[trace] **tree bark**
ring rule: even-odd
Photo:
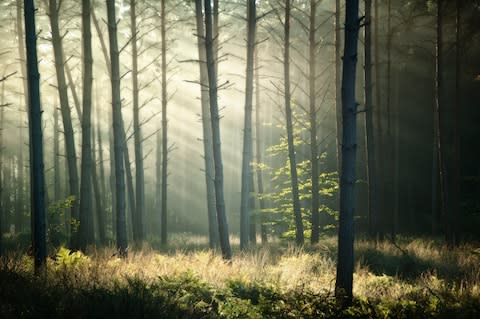
[[[335,0],[335,22],[334,26],[335,28],[334,32],[335,36],[334,43],[335,41],[335,57],[335,97],[336,119],[336,136],[337,144],[336,142],[337,160],[337,168],[338,176],[342,175],[340,174],[342,159],[341,160],[342,153],[341,147],[342,135],[342,117],[341,94],[341,66],[342,62],[341,49],[341,7],[340,0]]]
[[[40,76],[38,72],[38,64],[36,46],[35,11],[33,0],[25,0],[24,5],[26,42],[28,83],[29,109],[30,149],[31,194],[32,216],[32,241],[35,271],[37,275],[46,264],[46,236],[45,213],[45,184],[44,173],[43,150],[42,122],[41,117],[42,113],[40,99]]]
[[[248,0],[247,7],[247,51],[245,100],[244,121],[243,144],[241,190],[240,221],[240,247],[243,251],[248,247],[249,241],[250,214],[249,207],[251,176],[252,178],[251,165],[253,148],[252,145],[252,119],[253,97],[253,84],[254,62],[255,41],[256,27],[256,7],[255,0]]]
[[[228,227],[225,209],[223,182],[223,170],[221,150],[220,129],[220,118],[217,97],[217,77],[215,65],[215,57],[213,45],[212,26],[212,13],[210,0],[204,0],[205,10],[205,28],[206,32],[205,43],[207,62],[207,66],[209,86],[210,111],[212,130],[215,177],[215,194],[219,234],[220,243],[223,259],[231,260],[232,254],[229,239]]]
[[[167,105],[168,101],[167,92],[167,68],[166,53],[167,49],[166,44],[166,23],[165,0],[161,0],[161,25],[162,57],[162,209],[161,214],[162,218],[161,241],[162,245],[167,245],[167,217],[168,213],[167,196],[167,189],[168,185],[167,183],[168,171],[167,167],[168,163],[168,136]]]
[[[125,175],[123,158],[125,145],[123,126],[123,121],[121,111],[120,82],[119,67],[119,52],[117,38],[117,24],[115,10],[115,0],[106,0],[107,7],[108,29],[110,49],[111,73],[112,105],[113,127],[114,150],[115,160],[115,181],[116,201],[115,205],[117,217],[116,233],[117,247],[120,256],[126,257],[127,253],[127,237],[126,224],[125,201]]]
[[[296,245],[304,245],[304,231],[299,196],[297,171],[295,150],[294,146],[293,127],[291,103],[290,80],[290,12],[291,0],[286,0],[285,7],[284,36],[284,96],[287,132],[288,153],[290,168],[293,209],[295,224],[295,229]]]
[[[352,295],[354,260],[354,222],[355,200],[356,165],[356,131],[357,103],[355,97],[355,91],[358,35],[360,26],[358,14],[359,4],[358,0],[346,1],[345,36],[342,82],[342,120],[343,125],[342,146],[342,163],[340,179],[340,208],[338,242],[338,255],[335,294],[340,303],[346,306],[352,305]]]
[[[214,169],[211,121],[209,111],[208,80],[208,73],[206,64],[205,41],[205,33],[203,23],[202,4],[202,0],[195,0],[196,21],[200,74],[201,100],[202,118],[203,140],[206,184],[207,202],[209,233],[209,247],[212,249],[218,246],[218,226],[215,205]]]

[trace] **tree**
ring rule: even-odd
[[[290,166],[291,183],[293,207],[294,216],[295,220],[296,232],[295,236],[297,245],[304,245],[304,229],[302,220],[298,186],[298,182],[296,158],[294,144],[291,101],[290,82],[290,18],[291,2],[290,0],[286,0],[285,5],[284,36],[284,56],[283,60],[284,76],[284,94],[285,110],[287,135],[288,151],[288,155]]]
[[[166,48],[166,23],[165,0],[161,0],[161,25],[162,57],[162,193],[161,198],[162,198],[161,221],[161,241],[165,246],[167,243],[167,193],[167,176],[168,172],[167,168],[168,162],[168,144],[167,127],[168,123],[167,118],[167,71]]]
[[[38,72],[38,64],[36,47],[35,9],[33,0],[25,0],[24,4],[25,26],[27,61],[29,108],[30,150],[31,197],[32,213],[32,242],[35,270],[36,274],[45,266],[47,250],[46,249],[45,204],[45,183],[44,174],[43,151],[42,121],[41,118],[42,112],[40,98],[40,76]]]
[[[374,137],[373,116],[373,94],[372,90],[373,86],[372,81],[372,58],[371,49],[372,45],[371,36],[372,23],[371,14],[372,0],[365,0],[365,30],[364,53],[365,61],[364,70],[365,110],[365,131],[366,145],[367,167],[368,197],[368,232],[371,239],[375,238],[377,227],[377,204],[376,197],[377,192],[376,181],[376,157]]]
[[[71,212],[72,219],[79,220],[79,211],[78,198],[79,194],[78,171],[77,165],[74,134],[68,97],[67,86],[64,70],[64,58],[62,41],[63,37],[60,35],[59,20],[59,14],[61,2],[57,5],[57,0],[49,0],[48,10],[48,14],[50,21],[55,63],[57,86],[60,102],[60,107],[62,118],[65,141],[66,153],[68,169],[70,195],[76,197],[72,207]],[[79,248],[78,234],[72,231],[70,244],[72,248]]]
[[[229,240],[228,226],[226,217],[225,208],[223,184],[223,170],[221,150],[220,127],[219,123],[220,119],[217,96],[218,87],[217,86],[217,74],[213,42],[212,21],[212,12],[210,0],[204,0],[205,10],[205,44],[207,63],[208,82],[210,105],[210,111],[212,130],[213,148],[215,175],[215,193],[217,216],[218,223],[220,244],[223,258],[228,260],[232,258],[232,253]]]
[[[212,249],[218,245],[218,226],[215,205],[214,165],[213,154],[212,136],[211,121],[209,111],[208,80],[208,73],[206,64],[205,35],[203,23],[202,4],[202,0],[195,0],[195,9],[197,33],[197,42],[199,58],[201,98],[201,111],[203,135],[204,160],[205,166],[205,172],[207,200],[208,221],[209,229],[209,247]]]
[[[244,119],[243,147],[242,160],[241,196],[240,215],[240,246],[242,250],[246,249],[249,241],[250,213],[249,211],[250,187],[252,175],[251,168],[251,162],[253,157],[252,124],[253,94],[254,55],[255,49],[256,19],[256,7],[255,0],[249,0],[247,3],[247,53],[246,76],[245,104]]]
[[[117,248],[120,256],[126,257],[127,253],[127,239],[126,224],[125,201],[125,178],[124,163],[123,158],[125,145],[122,114],[121,115],[121,108],[120,83],[120,75],[119,52],[117,38],[117,25],[115,9],[115,0],[106,0],[107,10],[108,31],[110,48],[111,74],[112,107],[114,150],[115,160],[115,188],[116,198],[115,209],[117,217],[116,224]]]
[[[91,37],[90,16],[90,0],[82,0],[82,26],[83,48],[83,92],[82,101],[83,105],[82,112],[82,149],[80,193],[80,215],[79,238],[79,248],[85,251],[87,245],[94,242],[93,220],[92,187],[92,171],[96,169],[92,164],[92,152],[91,121],[92,99],[92,92],[93,72],[92,67],[93,63]]]
[[[354,227],[355,193],[356,171],[355,167],[356,159],[356,129],[357,103],[355,97],[355,91],[358,35],[360,26],[360,20],[358,16],[359,4],[358,0],[346,1],[345,32],[343,65],[342,80],[342,121],[343,125],[342,130],[342,164],[340,174],[340,210],[338,240],[338,252],[335,294],[341,303],[348,306],[352,301],[352,295],[354,260]]]

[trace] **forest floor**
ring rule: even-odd
[[[378,243],[362,240],[355,242],[356,265],[354,277],[354,302],[352,307],[343,310],[337,306],[333,295],[335,279],[336,238],[325,238],[317,246],[300,248],[281,242],[274,242],[264,247],[257,245],[246,252],[234,251],[233,260],[229,263],[222,260],[220,253],[206,250],[206,238],[184,235],[173,235],[168,248],[155,249],[146,245],[140,250],[130,251],[127,259],[116,258],[114,248],[91,249],[87,255],[61,248],[48,258],[47,271],[36,277],[33,273],[33,261],[29,255],[18,253],[2,257],[0,265],[0,318],[480,318],[480,247],[472,244],[466,244],[451,250],[439,242],[431,239],[399,238],[395,244],[388,242]]]

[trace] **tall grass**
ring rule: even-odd
[[[356,243],[356,270],[354,276],[355,305],[348,310],[336,308],[333,296],[335,273],[336,238],[325,238],[318,246],[301,248],[278,242],[265,247],[254,247],[246,252],[236,252],[231,262],[224,262],[220,253],[204,249],[207,239],[182,235],[175,245],[158,250],[146,245],[141,250],[131,251],[127,259],[117,258],[114,248],[90,249],[87,256],[61,249],[47,261],[48,271],[39,277],[33,276],[33,265],[31,257],[15,254],[2,258],[0,266],[0,317],[13,318],[61,318],[67,316],[82,318],[113,314],[121,318],[139,318],[159,316],[163,318],[277,318],[367,317],[388,318],[404,317],[433,318],[441,317],[476,318],[480,315],[480,270],[480,256],[473,245],[466,245],[450,250],[433,240],[404,238],[394,244],[388,242],[376,243],[361,240]]]

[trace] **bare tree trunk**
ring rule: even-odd
[[[342,163],[340,181],[340,210],[338,240],[338,257],[335,290],[335,294],[342,305],[349,306],[352,302],[353,272],[354,266],[354,222],[355,200],[356,165],[356,130],[357,104],[355,98],[355,91],[358,35],[360,27],[360,21],[358,16],[359,4],[358,0],[346,1],[345,42],[343,64],[342,87],[342,117],[343,121],[342,150]]]
[[[209,111],[208,82],[208,73],[206,65],[205,40],[205,33],[203,23],[202,4],[202,0],[196,0],[195,4],[196,17],[197,35],[199,58],[200,78],[201,96],[202,120],[204,154],[206,187],[209,233],[209,246],[212,250],[216,246],[218,246],[218,229],[216,212],[215,207],[214,164],[213,158],[211,122]]]
[[[249,241],[250,214],[249,207],[251,175],[252,175],[251,168],[252,154],[253,150],[252,143],[252,119],[253,97],[253,84],[254,62],[256,23],[256,7],[255,0],[249,0],[247,4],[247,50],[246,79],[245,100],[244,123],[243,144],[242,163],[241,194],[240,217],[240,247],[243,251],[248,247]]]
[[[124,154],[125,142],[124,137],[125,133],[123,130],[123,121],[121,111],[120,82],[119,67],[119,52],[117,40],[117,24],[115,10],[115,0],[107,0],[108,34],[109,34],[110,54],[111,67],[112,105],[114,144],[115,166],[116,196],[117,232],[116,230],[117,240],[117,248],[120,255],[125,257],[127,254],[127,236],[126,225],[125,202],[125,179],[124,162],[122,158]]]
[[[62,116],[65,141],[66,153],[69,175],[69,181],[70,195],[75,196],[75,200],[72,207],[71,212],[72,219],[79,220],[79,208],[78,201],[79,191],[78,172],[75,147],[75,142],[68,97],[67,87],[64,70],[64,60],[62,44],[62,38],[60,34],[58,13],[60,8],[57,5],[57,0],[49,0],[49,14],[52,36],[52,41],[54,53],[56,74],[57,78],[57,85],[60,101],[60,107]],[[79,248],[78,231],[72,229],[70,246],[73,248]]]
[[[220,243],[223,259],[231,260],[232,254],[229,239],[228,227],[225,209],[223,182],[223,169],[221,151],[220,128],[220,120],[217,97],[217,77],[215,65],[215,57],[213,45],[212,28],[212,13],[210,0],[204,0],[205,10],[205,26],[206,34],[205,41],[209,87],[210,110],[212,130],[214,163],[215,171],[215,194]]]
[[[310,130],[310,150],[311,172],[312,190],[311,211],[312,219],[311,244],[315,244],[319,242],[320,227],[319,204],[319,161],[317,135],[317,117],[316,94],[316,58],[316,50],[317,46],[316,39],[316,22],[317,0],[310,0],[310,15],[309,38],[309,108]]]
[[[290,166],[291,184],[293,208],[295,224],[295,229],[296,245],[304,245],[304,229],[302,220],[298,186],[298,182],[295,151],[294,146],[293,127],[291,103],[290,80],[290,10],[291,0],[286,0],[285,9],[284,34],[284,86],[285,108],[287,132],[288,154]]]
[[[85,251],[87,245],[94,242],[93,220],[92,187],[92,181],[91,177],[94,169],[92,162],[91,112],[92,106],[92,93],[93,71],[92,69],[93,63],[91,39],[90,16],[90,0],[82,0],[82,25],[83,47],[83,92],[82,101],[83,105],[82,118],[82,149],[80,195],[80,217],[79,240],[79,248]]]
[[[336,120],[337,154],[337,165],[338,177],[342,174],[340,172],[342,160],[341,158],[342,154],[341,148],[342,134],[342,120],[341,97],[341,66],[342,62],[341,49],[341,24],[340,20],[341,14],[341,7],[340,0],[335,0],[335,22],[334,26],[335,28],[334,32],[335,36],[335,94]]]
[[[92,128],[92,163],[94,164],[92,168],[92,179],[91,179],[94,192],[95,202],[96,206],[95,206],[97,222],[97,226],[98,230],[99,240],[102,245],[106,243],[106,240],[104,203],[103,199],[104,193],[103,193],[100,185],[103,181],[98,177],[97,170],[97,163],[102,166],[102,163],[97,162],[96,156],[95,137],[95,130],[96,129]],[[101,154],[101,149],[99,149],[99,154]],[[98,104],[97,107],[98,110]]]
[[[42,112],[40,102],[40,76],[38,72],[38,64],[36,48],[35,10],[33,0],[25,0],[24,4],[25,24],[27,63],[29,102],[30,151],[31,193],[32,217],[32,241],[34,259],[35,271],[38,274],[45,265],[47,251],[46,250],[45,199],[45,183],[44,174],[43,151],[42,121],[41,118]]]
[[[143,160],[142,139],[142,135],[140,123],[139,96],[138,71],[138,60],[137,37],[136,4],[136,0],[130,0],[130,5],[131,9],[130,13],[131,21],[131,31],[132,37],[131,41],[132,47],[132,76],[133,98],[133,120],[134,138],[135,160],[136,212],[133,222],[133,233],[134,241],[141,241],[144,239],[143,224],[143,218],[145,211],[144,173]]]
[[[255,60],[255,123],[256,157],[256,161],[259,165],[262,161],[261,126],[261,118],[260,87],[259,64],[258,49],[257,45],[255,52],[256,55]],[[265,222],[265,218],[263,212],[266,207],[265,201],[263,198],[264,191],[263,178],[262,170],[257,168],[256,172],[257,190],[257,194],[260,196],[259,203],[261,214],[260,223],[261,221],[261,240],[262,244],[266,244],[268,241],[267,226]]]
[[[371,46],[371,12],[372,0],[365,0],[365,37],[364,48],[365,64],[364,68],[365,84],[365,107],[366,111],[365,116],[365,123],[367,167],[368,195],[368,232],[371,239],[376,238],[377,230],[377,195],[376,158],[374,135],[373,118],[372,65]]]

